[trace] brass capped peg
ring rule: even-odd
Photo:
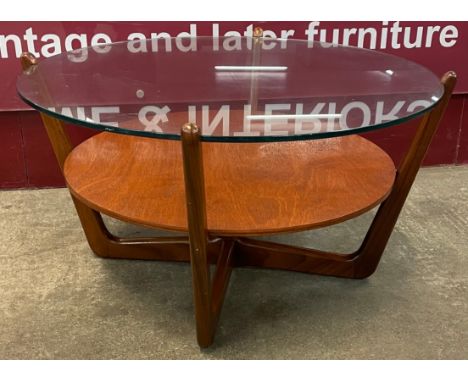
[[[253,32],[253,36],[256,38],[260,38],[263,37],[263,29],[260,27],[255,27]]]
[[[23,71],[26,72],[30,71],[32,67],[34,67],[38,62],[36,57],[31,53],[27,52],[23,52],[20,57],[20,63]]]

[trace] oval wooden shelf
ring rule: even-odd
[[[252,235],[296,231],[325,226],[343,221],[369,210],[385,199],[392,187],[396,171],[391,158],[378,146],[359,136],[349,136],[329,139],[271,143],[203,143],[203,148],[208,230],[214,234],[232,236]],[[154,139],[107,133],[100,133],[83,142],[73,150],[66,160],[64,172],[70,191],[88,206],[118,219],[157,228],[181,231],[187,231],[187,225],[181,147],[180,141]]]

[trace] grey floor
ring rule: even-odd
[[[349,280],[270,270],[236,269],[231,280],[214,346],[202,352],[196,344],[189,266],[185,264],[101,259],[94,256],[88,247],[66,189],[0,191],[0,359],[390,359],[468,359],[468,166],[423,169],[418,177],[376,273],[367,280]],[[374,213],[368,214],[331,228],[273,238],[279,241],[317,248],[350,251],[357,247]],[[108,220],[113,231],[126,234],[144,234],[138,228]]]

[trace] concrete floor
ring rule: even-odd
[[[270,270],[236,269],[233,273],[213,348],[201,351],[196,344],[189,265],[185,264],[100,259],[94,256],[88,247],[67,191],[63,189],[0,192],[0,359],[390,359],[467,359],[468,352],[468,166],[423,169],[418,177],[376,273],[367,280],[349,280]],[[319,248],[346,251],[356,248],[368,226],[373,212],[331,228],[273,238],[278,241]],[[108,220],[113,231],[129,234],[143,232],[135,227]]]

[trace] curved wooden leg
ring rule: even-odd
[[[132,259],[155,260],[189,261],[188,241],[188,237],[175,237],[127,239],[120,238],[113,235],[108,231],[99,212],[96,211],[87,206],[72,195],[72,198],[83,228],[86,237],[91,248],[96,255],[102,257]],[[63,171],[64,163],[66,158],[73,148],[72,144],[64,127],[60,121],[41,113],[42,119],[61,170]]]
[[[189,255],[189,246],[188,237],[184,236],[178,237],[145,238],[125,239],[114,236],[107,229],[99,212],[92,209],[71,195],[83,228],[85,234],[90,247],[97,256],[108,258],[136,259],[145,260],[182,261],[188,262],[190,260]],[[220,247],[219,243],[216,247]]]
[[[407,197],[433,137],[447,106],[456,83],[456,75],[452,72],[448,72],[443,77],[441,82],[444,88],[444,94],[438,105],[428,114],[426,114],[421,122],[408,151],[398,169],[394,185],[392,191],[388,197],[381,205],[361,246],[357,253],[354,278],[364,278],[370,276],[375,270],[392,232],[405,201]]]
[[[96,255],[103,257],[139,259],[189,261],[188,246],[188,237],[164,238],[124,239],[114,236],[107,230],[100,214],[77,199],[72,195],[73,200],[89,245]],[[41,112],[41,117],[59,166],[63,173],[65,160],[74,147],[62,122]],[[38,61],[31,53],[23,53],[19,59],[23,70],[26,74],[33,70]],[[210,247],[210,253],[220,249],[220,243],[214,243]],[[47,95],[47,88],[45,82],[42,89]]]
[[[239,239],[236,254],[239,265],[264,267],[351,278],[365,278],[370,276],[376,269],[396,222],[432,139],[446,108],[456,82],[456,74],[450,71],[442,79],[444,94],[438,105],[428,114],[424,116],[408,151],[397,171],[397,175],[391,192],[387,198],[381,205],[371,225],[361,246],[355,253],[343,255],[267,242],[251,239]]]
[[[317,250],[270,242],[248,238],[238,238],[235,250],[235,258],[237,266],[247,266],[269,268],[332,276],[352,278],[354,271],[353,261],[355,254],[344,255]]]

